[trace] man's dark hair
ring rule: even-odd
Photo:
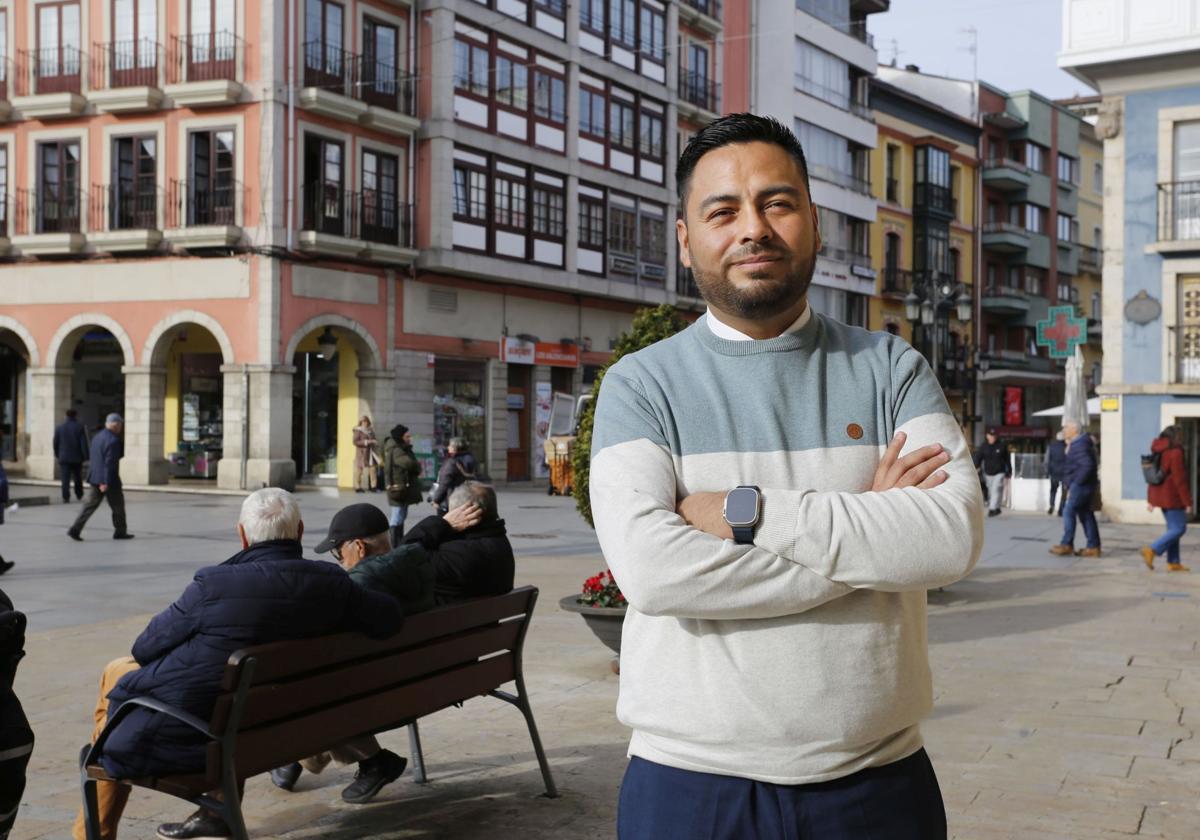
[[[73,408],[68,408],[65,413],[67,418],[74,419],[77,417],[77,411]]]
[[[676,184],[682,216],[686,217],[685,209],[692,175],[697,164],[706,153],[728,145],[756,142],[772,143],[781,147],[791,155],[803,175],[806,190],[811,200],[811,193],[806,159],[801,145],[794,133],[775,118],[746,113],[736,113],[720,117],[707,125],[692,137],[680,155],[676,168]]]

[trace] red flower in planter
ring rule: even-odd
[[[611,572],[604,570],[584,582],[581,596],[576,600],[581,604],[598,607],[625,607],[627,602]]]

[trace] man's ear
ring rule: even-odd
[[[302,519],[298,524],[297,535],[296,540],[301,542],[304,532],[304,523]]]
[[[691,260],[688,246],[689,240],[688,231],[686,223],[683,219],[676,219],[676,228],[679,258],[684,267],[691,268]]]
[[[249,543],[243,526],[239,523],[237,526],[237,532],[239,536],[243,550],[249,548]]]
[[[812,217],[814,232],[814,253],[819,252],[822,246],[822,241],[819,220],[819,215],[817,207],[810,199],[809,204]]]

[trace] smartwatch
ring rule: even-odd
[[[761,492],[757,486],[738,486],[726,494],[723,513],[725,521],[732,529],[735,542],[739,544],[753,544],[754,530],[761,518]]]

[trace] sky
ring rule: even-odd
[[[960,30],[973,25],[978,32],[978,78],[1009,92],[1030,88],[1052,99],[1094,94],[1090,88],[1056,67],[1061,41],[1062,0],[891,0],[890,11],[868,17],[868,30],[873,34],[880,63],[891,64],[894,52],[898,49],[897,65],[916,64],[924,72],[967,79],[973,78],[973,60],[969,50],[971,36]]]

